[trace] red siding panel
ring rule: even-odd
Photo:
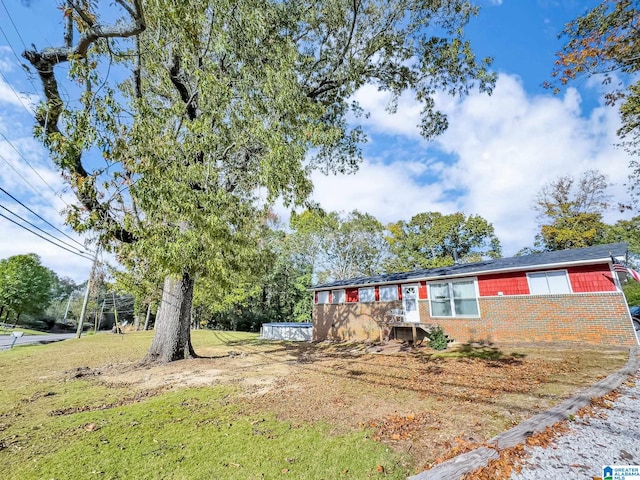
[[[346,296],[346,302],[349,303],[354,303],[359,301],[359,295],[358,288],[353,288],[349,289],[346,289],[345,298]]]
[[[527,279],[525,271],[509,273],[485,275],[478,277],[479,297],[490,296],[497,296],[499,291],[506,295],[525,295],[530,293]]]
[[[427,290],[426,281],[421,281],[419,285],[418,293],[419,299],[427,299],[428,297]]]
[[[608,264],[602,264],[600,265],[591,265],[587,266],[571,267],[567,269],[568,271],[573,293],[584,293],[601,292],[616,291],[617,288]]]

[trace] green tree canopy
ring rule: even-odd
[[[620,220],[607,228],[603,242],[604,243],[627,242],[629,246],[629,251],[633,253],[636,256],[640,255],[640,216],[636,216],[628,220]]]
[[[388,254],[388,250],[384,234],[384,227],[374,216],[355,210],[345,215],[334,212],[325,212],[318,210],[307,210],[300,214],[292,216],[290,224],[293,231],[292,242],[297,242],[297,251],[305,254],[310,265],[313,265],[314,282],[318,283],[361,276],[371,276],[383,272],[383,263]]]
[[[309,289],[311,285],[312,263],[308,262],[308,256],[299,250],[301,244],[295,233],[286,232],[275,218],[264,232],[259,255],[251,272],[245,270],[243,275],[237,275],[227,287],[211,282],[206,278],[196,284],[194,296],[194,304],[199,322],[218,328],[257,331],[262,323],[284,321],[310,321],[313,297]]]
[[[194,278],[220,282],[252,264],[269,204],[280,198],[287,205],[304,203],[311,191],[310,173],[313,168],[343,172],[357,169],[365,136],[357,121],[363,110],[353,100],[353,93],[368,83],[393,94],[392,112],[399,94],[410,90],[422,107],[421,132],[428,139],[447,128],[447,118],[435,109],[434,94],[465,95],[473,85],[489,92],[496,78],[486,70],[490,60],[476,60],[463,28],[478,10],[465,0],[441,2],[364,0],[353,2],[338,0],[275,1],[271,0],[191,0],[169,1],[115,0],[116,14],[98,2],[67,0],[64,43],[61,47],[28,50],[24,54],[41,78],[47,101],[37,112],[37,133],[76,193],[78,204],[69,210],[69,221],[77,230],[95,230],[103,243],[114,245],[124,263],[132,264],[143,260],[165,276],[162,301],[148,360],[168,361],[195,355],[190,343],[189,324]],[[78,108],[61,100],[55,66],[69,61],[70,82],[83,87]],[[119,64],[121,75],[109,76],[112,64]],[[102,20],[121,16],[112,24]],[[125,82],[113,81],[124,74]],[[97,152],[104,162],[94,160]]]
[[[542,187],[534,201],[534,209],[538,212],[541,230],[536,237],[535,246],[541,251],[548,251],[586,247],[598,244],[605,243],[608,227],[602,220],[603,214],[609,207],[609,201],[610,197],[607,193],[609,182],[606,176],[595,170],[588,170],[578,180],[570,175],[560,177]]]
[[[39,256],[32,253],[23,255],[16,255],[0,261],[0,309],[4,310],[6,315],[12,312],[17,320],[21,314],[39,315],[43,313],[51,302],[58,286],[57,277],[53,271],[41,265]]]
[[[409,222],[401,221],[388,226],[389,233],[388,240],[392,256],[387,262],[387,270],[398,272],[408,271],[419,268],[431,268],[452,265],[457,261],[463,262],[478,261],[483,257],[499,258],[501,254],[500,242],[495,235],[493,226],[479,215],[466,215],[460,212],[448,215],[444,215],[438,212],[425,212],[413,216]]]

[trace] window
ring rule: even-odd
[[[381,302],[387,301],[391,301],[398,300],[398,287],[395,285],[388,286],[379,286],[379,298]]]
[[[554,271],[530,273],[527,274],[530,292],[531,295],[552,294],[567,294],[571,292],[567,271],[565,270],[561,270],[559,271]]]
[[[375,300],[375,288],[373,287],[368,287],[366,288],[360,288],[358,291],[358,295],[359,301],[363,303],[367,303],[374,302]]]
[[[332,303],[335,304],[345,303],[345,292],[344,288],[339,290],[333,290],[332,293]]]
[[[329,303],[329,291],[318,291],[317,294],[317,304],[325,304]]]
[[[465,280],[461,281],[454,281],[435,283],[429,283],[429,297],[431,312],[431,316],[438,317],[448,317],[457,316],[474,317],[479,315],[479,311],[477,297],[477,292],[475,280]]]

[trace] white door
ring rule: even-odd
[[[414,323],[419,323],[420,319],[418,305],[418,284],[402,285],[402,302],[404,313],[404,318],[405,322]]]

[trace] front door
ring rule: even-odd
[[[418,285],[416,284],[402,285],[402,302],[405,322],[414,323],[419,323],[420,319],[418,305]]]

